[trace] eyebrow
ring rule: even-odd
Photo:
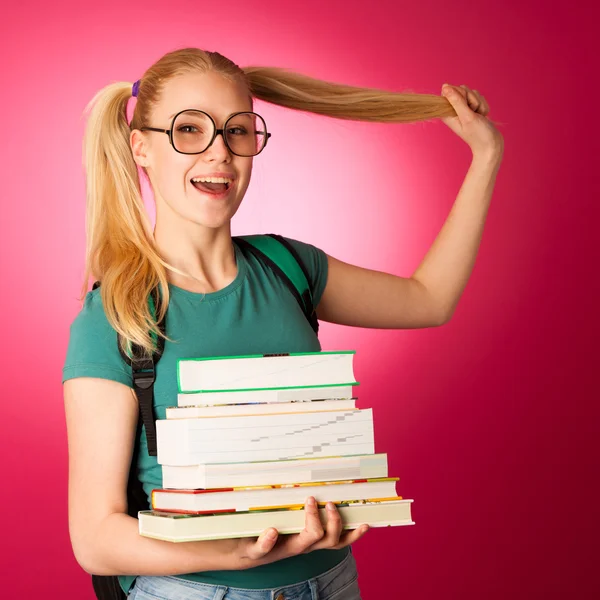
[[[169,120],[172,120],[175,115],[181,112],[189,110],[200,110],[209,114],[208,111],[202,109],[192,108],[188,108],[184,109],[181,109],[170,115],[168,117]],[[251,111],[235,111],[234,113],[230,113],[225,119],[225,121],[234,114],[241,112],[253,112]]]

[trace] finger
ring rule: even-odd
[[[485,116],[490,113],[490,108],[489,104],[486,99],[485,96],[481,95],[480,94],[480,98],[482,103],[483,110],[481,114]]]
[[[465,91],[465,95],[468,106],[475,112],[478,112],[480,105],[480,101],[479,97],[475,92],[471,90],[465,85],[458,86]]]
[[[462,96],[465,100],[466,102],[467,98],[467,89],[464,88],[467,86],[456,86],[448,84],[444,84],[447,86],[449,85],[449,86]]]
[[[479,114],[486,116],[490,112],[490,108],[488,103],[485,97],[477,90],[473,89],[474,90],[470,90],[477,98],[479,104],[476,109],[473,105],[472,109]]]
[[[477,97],[479,101],[479,106],[476,112],[477,112],[482,115],[485,116],[489,113],[489,106],[484,96],[481,94],[476,90],[472,90],[472,91]]]
[[[476,96],[478,100],[479,104],[478,107],[477,112],[485,116],[486,112],[486,104],[482,95],[476,90],[471,90]]]
[[[466,93],[464,89],[458,86],[455,86],[448,83],[444,83],[442,87],[442,92],[441,90],[442,96],[447,97],[447,93],[454,93],[466,98]],[[451,120],[458,120],[458,115],[455,116],[442,118],[442,120],[447,121]]]
[[[314,497],[310,496],[306,499],[305,508],[305,526],[303,530],[293,538],[292,543],[297,554],[303,552],[308,548],[319,541],[324,535],[324,529],[321,521],[317,504]]]
[[[332,547],[337,545],[341,534],[343,530],[343,525],[341,516],[337,508],[333,502],[328,502],[326,505],[326,510],[327,520],[325,530],[325,535],[319,543],[319,547]]]
[[[444,83],[442,87],[442,94],[444,94],[444,90],[447,88],[456,92],[460,94],[464,97],[466,96],[466,93],[464,89],[459,86],[455,86],[448,83]]]
[[[316,500],[313,496],[309,496],[306,501],[305,508],[306,512],[305,519],[305,530],[313,535],[319,540],[324,534],[323,524],[321,521],[319,510]]]
[[[466,123],[474,119],[474,114],[468,106],[464,97],[463,94],[451,86],[444,85],[442,92],[454,109],[461,123]]]

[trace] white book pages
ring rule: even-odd
[[[338,410],[353,410],[356,406],[355,398],[347,400],[327,400],[319,401],[283,402],[271,404],[258,403],[254,404],[234,404],[218,406],[190,406],[168,407],[166,411],[166,419],[198,418],[220,416],[236,416],[247,415],[292,413],[307,412],[318,412]]]
[[[241,450],[232,451],[228,450],[216,452],[177,452],[159,455],[158,463],[162,465],[192,465],[200,463],[220,463],[250,461],[267,461],[325,457],[326,456],[337,455],[374,454],[374,441],[372,436],[361,436],[361,438],[352,441],[328,442],[305,446],[280,448],[274,447],[263,448],[257,447],[251,450]]]
[[[189,392],[223,390],[250,390],[307,386],[352,385],[356,383],[353,370],[354,352],[343,353],[318,352],[284,356],[244,357],[201,359],[178,359],[178,379],[180,392]]]
[[[353,386],[327,386],[325,387],[308,387],[302,388],[235,391],[178,393],[177,401],[178,407],[191,406],[204,406],[238,404],[302,402],[316,400],[347,400],[353,398]]]
[[[357,456],[341,456],[294,460],[191,465],[187,466],[162,465],[163,487],[175,489],[197,489],[235,487],[246,485],[261,485],[316,482],[333,480],[388,477],[387,454],[377,454]]]
[[[372,409],[357,409],[352,411],[231,417],[220,417],[197,419],[157,420],[158,463],[164,465],[187,465],[214,462],[233,462],[255,460],[275,460],[287,458],[309,458],[313,456],[360,454],[372,454],[375,450],[364,450],[365,445],[374,446]],[[248,452],[248,458],[244,457],[243,452]]]

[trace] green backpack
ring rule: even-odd
[[[144,358],[141,348],[133,344],[130,356],[125,353],[117,341],[120,353],[125,362],[132,367],[133,386],[138,400],[140,418],[139,418],[127,489],[128,514],[136,518],[139,511],[149,509],[147,498],[137,474],[136,467],[139,454],[139,442],[142,425],[145,429],[149,456],[157,456],[157,446],[153,388],[156,377],[155,367],[161,356],[164,349],[164,341],[162,337],[154,336],[157,348],[151,358]],[[253,255],[272,269],[277,276],[282,280],[296,299],[314,331],[318,334],[319,325],[314,308],[308,273],[302,260],[294,248],[282,236],[275,234],[233,236],[233,241],[245,252]],[[92,575],[92,583],[98,600],[125,600],[127,596],[122,592],[117,576],[104,576]],[[156,317],[156,308],[160,300],[158,290],[154,290],[148,300],[152,314]],[[157,323],[161,333],[165,333],[164,319]],[[101,284],[98,280],[91,289],[95,289]]]

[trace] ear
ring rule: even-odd
[[[133,129],[130,134],[130,143],[134,160],[139,167],[147,167],[149,163],[147,155],[147,142],[141,131],[137,129]]]

